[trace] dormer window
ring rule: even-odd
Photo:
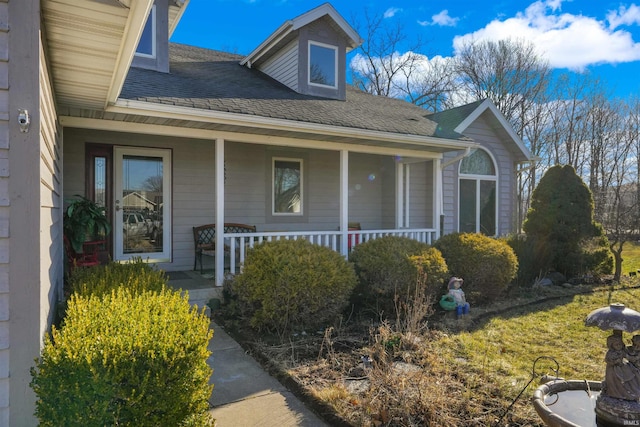
[[[337,68],[338,60],[338,47],[309,41],[309,84],[324,87],[337,88],[337,78],[338,72]]]
[[[136,55],[151,58],[156,58],[156,6],[153,5],[148,17],[136,50]]]

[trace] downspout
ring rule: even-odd
[[[464,158],[470,155],[471,153],[472,147],[467,147],[464,153],[459,155],[452,159],[446,162],[441,164],[441,170],[443,170],[447,167]]]

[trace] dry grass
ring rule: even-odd
[[[543,426],[530,403],[530,397],[543,374],[555,375],[553,363],[545,360],[532,372],[534,360],[540,356],[550,356],[558,362],[560,376],[569,379],[603,379],[606,332],[584,326],[584,320],[590,311],[618,301],[640,311],[640,280],[615,287],[604,287],[592,293],[579,293],[586,288],[565,288],[555,287],[537,289],[533,296],[513,298],[491,307],[472,307],[472,317],[466,320],[457,320],[439,313],[430,318],[429,328],[425,330],[421,315],[427,307],[405,307],[408,318],[401,322],[358,325],[354,322],[326,330],[323,335],[311,336],[280,345],[262,345],[259,350],[278,370],[294,380],[311,396],[348,424],[360,426],[416,426],[420,425],[457,426]],[[508,406],[533,376],[535,380],[515,405],[507,412]],[[420,304],[430,304],[419,297]]]

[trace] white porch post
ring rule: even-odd
[[[396,229],[404,228],[404,216],[403,212],[404,200],[404,188],[403,171],[404,167],[403,163],[397,162],[396,165],[396,225]]]
[[[409,228],[410,226],[410,187],[411,189],[410,180],[410,164],[405,164],[404,173],[405,179],[405,183],[404,216],[404,227]]]
[[[218,137],[215,141],[215,208],[216,212],[215,219],[216,234],[215,235],[215,276],[216,286],[222,286],[224,278],[224,237],[223,233],[224,229],[224,202],[225,198],[224,189],[224,139]]]
[[[349,160],[349,152],[343,149],[340,153],[340,229],[341,233],[340,246],[340,253],[347,258],[348,254],[348,217],[349,219],[348,210],[348,186],[349,176],[348,172]]]
[[[440,221],[442,213],[443,215],[442,176],[441,159],[433,159],[433,164],[433,227],[436,231],[436,239],[441,236]]]

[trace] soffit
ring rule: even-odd
[[[82,108],[102,109],[117,99],[131,62],[141,32],[154,0],[43,0],[41,4],[44,32],[43,36],[48,62],[58,105]],[[169,7],[169,24],[170,32],[174,29],[189,1],[185,0],[171,0]]]

